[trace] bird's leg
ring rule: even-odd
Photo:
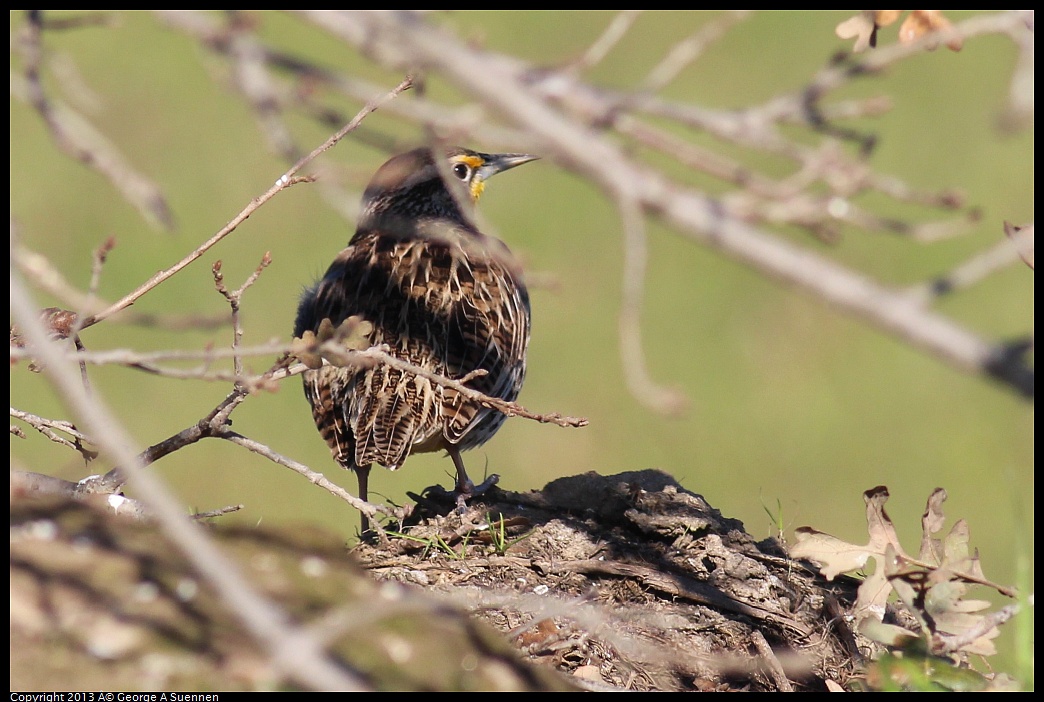
[[[363,502],[368,502],[368,478],[371,467],[369,464],[364,466],[355,466],[354,471],[357,477],[359,497]],[[361,513],[361,536],[365,537],[370,528],[369,521],[365,513]]]
[[[484,482],[477,486],[468,477],[459,449],[451,445],[447,450],[454,463],[457,473],[457,478],[455,488],[457,507],[458,511],[462,513],[466,510],[466,500],[471,497],[481,495],[496,484],[499,480],[499,475],[491,474]]]

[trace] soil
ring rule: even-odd
[[[408,524],[349,551],[338,537],[306,527],[263,528],[216,525],[211,531],[220,550],[264,597],[279,605],[290,620],[323,638],[329,658],[358,681],[358,689],[500,691],[618,690],[663,691],[819,691],[851,688],[871,645],[851,632],[844,616],[859,583],[843,577],[826,583],[809,567],[789,559],[777,540],[755,541],[737,520],[728,518],[662,472],[644,471],[607,476],[592,473],[556,480],[537,492],[513,493],[491,488],[460,512],[452,496],[433,490],[420,497]],[[156,524],[115,514],[107,500],[49,500],[11,492],[11,690],[262,690],[324,687],[322,683],[273,664],[270,645],[262,645]]]
[[[663,471],[642,471],[606,476],[590,473],[556,480],[538,492],[514,493],[492,488],[460,515],[451,497],[435,490],[422,497],[405,534],[358,546],[353,554],[378,580],[392,580],[446,593],[500,631],[530,660],[562,671],[594,689],[740,691],[844,689],[871,647],[845,625],[844,609],[854,598],[858,581],[842,578],[828,584],[806,565],[789,560],[777,539],[756,542],[737,520],[726,517]]]

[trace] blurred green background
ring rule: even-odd
[[[967,519],[988,578],[1033,587],[1033,404],[987,381],[962,374],[818,302],[650,223],[648,285],[643,313],[645,349],[655,378],[685,391],[691,408],[681,419],[667,419],[639,406],[622,385],[616,321],[621,289],[622,243],[615,207],[593,186],[545,159],[494,179],[483,197],[482,216],[524,261],[532,279],[533,328],[528,377],[520,402],[534,411],[587,416],[591,426],[569,430],[514,418],[485,447],[464,456],[473,477],[496,471],[504,488],[528,491],[560,476],[657,468],[668,472],[760,538],[808,524],[855,542],[866,542],[862,491],[883,483],[892,491],[888,509],[909,551],[916,551],[924,502],[935,486],[948,489],[947,516]],[[288,165],[269,152],[249,106],[230,86],[227,64],[149,13],[124,13],[112,25],[46,33],[47,88],[79,109],[168,197],[178,224],[173,234],[151,229],[101,176],[59,153],[35,111],[11,98],[11,211],[24,245],[47,256],[76,285],[87,286],[93,250],[110,235],[118,241],[101,278],[100,295],[113,301],[194,249],[273,183]],[[786,232],[807,247],[898,287],[945,272],[1002,238],[1002,221],[1033,221],[1033,128],[1007,135],[997,128],[1016,54],[1010,40],[994,36],[968,41],[962,52],[928,52],[844,89],[842,97],[890,95],[895,107],[882,117],[853,124],[879,136],[870,164],[921,189],[961,187],[983,216],[967,235],[927,246],[888,234],[846,230],[836,246]],[[213,288],[209,266],[221,258],[228,286],[238,286],[269,250],[274,261],[243,299],[244,344],[289,339],[298,296],[346,243],[354,226],[326,203],[317,185],[303,184],[280,194],[201,260],[143,298],[135,309],[160,313],[218,315],[228,306]],[[734,28],[665,89],[669,97],[712,107],[745,107],[800,87],[839,50],[851,48],[832,31],[852,12],[759,13]],[[234,446],[211,440],[180,451],[154,466],[196,510],[244,503],[232,522],[319,524],[354,538],[358,514],[296,474]],[[467,11],[437,16],[468,40],[550,67],[576,57],[599,36],[614,15],[607,12]],[[94,388],[124,419],[142,449],[181,430],[209,411],[229,390],[220,383],[170,381],[111,366],[91,369]],[[275,393],[253,397],[233,415],[235,429],[331,477],[354,493],[355,479],[333,465],[295,378]],[[1033,333],[1033,275],[1020,263],[942,301],[938,309],[990,339],[1005,339]],[[702,12],[648,12],[588,78],[597,85],[633,88],[673,45],[710,19]],[[302,20],[276,13],[256,13],[257,34],[268,43],[391,89],[402,76],[382,71]],[[105,323],[84,333],[87,348],[192,349],[230,344],[230,329],[178,332]],[[452,463],[440,455],[415,456],[395,475],[378,469],[371,478],[371,495],[397,502],[433,483],[451,485]],[[12,464],[75,480],[103,470],[31,432],[27,440],[11,438]],[[361,188],[388,154],[351,135],[307,172],[337,164],[353,210]],[[11,370],[11,405],[49,417],[67,417],[42,377],[25,372],[23,363]],[[363,133],[420,143],[422,130],[382,111],[367,119]],[[296,113],[286,121],[306,152],[334,131]],[[923,220],[942,215],[877,198],[862,201],[879,214]],[[53,75],[71,70],[84,91],[62,93]],[[432,77],[429,95],[440,99],[455,93]],[[1010,626],[999,642],[1007,661],[1016,638]],[[361,104],[329,98],[350,117]],[[882,31],[881,44],[896,42],[895,25]],[[10,13],[12,33],[24,25],[22,13]],[[264,358],[247,362],[257,372],[271,363]],[[12,50],[12,71],[19,72],[22,59]]]

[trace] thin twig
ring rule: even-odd
[[[243,509],[245,505],[240,504],[236,505],[231,505],[221,508],[193,514],[192,517],[197,520],[210,519],[237,512]]]
[[[94,443],[90,438],[78,430],[74,424],[63,420],[50,419],[10,407],[10,416],[25,422],[49,439],[54,442],[76,450],[88,463],[98,456],[98,452],[87,449],[83,443]],[[55,430],[62,432],[74,438],[72,441],[58,435]]]
[[[96,296],[100,282],[101,273],[109,253],[115,248],[116,242],[115,237],[109,236],[94,252],[92,258],[92,264],[91,277],[87,292],[88,298],[92,300]]]
[[[482,393],[465,385],[460,381],[445,377],[392,355],[385,347],[372,347],[362,350],[346,349],[335,340],[324,342],[313,349],[302,348],[297,352],[302,353],[307,351],[321,355],[323,359],[340,366],[351,366],[369,362],[378,362],[398,370],[422,377],[446,388],[452,389],[467,398],[473,400],[486,407],[497,410],[510,417],[515,416],[526,418],[542,423],[551,423],[564,427],[580,427],[587,426],[588,422],[587,418],[564,416],[558,413],[537,414],[516,403]],[[304,365],[290,367],[289,372],[304,371]]]
[[[1010,604],[996,611],[988,613],[979,618],[975,625],[960,633],[951,635],[940,632],[934,633],[932,637],[932,649],[935,654],[944,655],[961,650],[981,637],[986,635],[998,628],[1018,613],[1021,608],[1018,604]]]
[[[209,363],[219,359],[232,358],[238,355],[242,357],[257,356],[269,356],[286,352],[289,348],[285,342],[273,342],[234,349],[217,349],[209,348],[202,350],[165,350],[149,352],[141,352],[128,349],[113,349],[102,351],[69,352],[67,356],[69,360],[81,361],[94,365],[122,365],[149,364],[164,361],[178,361],[203,360]],[[11,358],[26,358],[32,356],[32,349],[11,347]]]
[[[15,225],[12,220],[11,229],[15,243],[11,252],[12,259],[34,285],[57,298],[69,308],[78,310],[83,317],[106,308],[111,304],[78,289],[67,281],[59,269],[44,256],[29,249],[17,241]],[[229,322],[227,315],[216,316],[140,313],[133,311],[126,311],[118,317],[120,323],[161,328],[168,330],[191,329],[205,330],[226,326]]]
[[[266,445],[224,428],[214,436],[216,436],[247,449],[273,462],[288,468],[306,478],[312,483],[326,490],[366,515],[371,522],[371,526],[375,525],[374,518],[379,514],[387,515],[401,522],[413,507],[392,508],[384,505],[367,502],[351,494],[319,472],[312,470],[307,466],[274,451]]]
[[[246,280],[241,287],[234,291],[229,291],[224,284],[223,276],[221,272],[222,263],[219,259],[212,265],[212,272],[216,288],[227,300],[231,308],[233,331],[233,340],[232,344],[234,373],[236,377],[242,376],[243,372],[242,359],[239,349],[243,334],[240,318],[240,301],[245,290],[254,284],[262,272],[271,262],[271,252],[266,252],[258,266]]]
[[[177,263],[170,267],[153,275],[150,279],[106,309],[87,318],[82,327],[87,328],[134,304],[139,298],[199,258],[208,250],[222,240],[259,208],[283,190],[299,182],[311,180],[298,177],[297,173],[321,154],[334,146],[347,134],[358,127],[364,118],[412,86],[411,78],[407,78],[385,95],[373,99],[362,108],[352,120],[310,153],[301,159],[283,174],[276,181],[265,193],[255,198],[244,208],[223,228]]]

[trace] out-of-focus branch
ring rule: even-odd
[[[28,20],[19,41],[25,63],[24,77],[11,75],[11,94],[30,103],[39,114],[50,131],[56,145],[64,152],[106,177],[129,202],[151,223],[168,230],[174,227],[174,219],[166,200],[158,186],[131,166],[117,148],[76,111],[59,101],[51,99],[44,90],[41,75],[43,68],[42,33],[45,28],[42,10],[27,11]]]
[[[1009,92],[1009,103],[1008,108],[1002,118],[1002,125],[1012,131],[1019,130],[1032,123],[1035,112],[1034,92],[1035,84],[1035,46],[1033,28],[1033,11],[1024,11],[1024,20],[1030,31],[1022,32],[1012,32],[1011,36],[1020,50],[1016,66],[1012,76]]]
[[[612,198],[627,192],[647,214],[663,219],[684,235],[787,283],[796,286],[963,371],[991,376],[1026,397],[1033,396],[1033,370],[1008,348],[990,342],[947,317],[923,307],[915,299],[736,217],[719,201],[672,179],[631,157],[612,140],[548,98],[548,86],[557,84],[545,75],[542,89],[533,88],[535,69],[518,60],[476,48],[416,14],[404,11],[367,11],[337,12],[301,11],[303,16],[391,69],[435,71],[453,81],[475,100],[530,134],[541,153],[597,183]],[[810,94],[816,99],[850,81],[854,76],[878,69],[924,48],[920,42],[895,46],[861,59],[860,68],[839,66],[822,71],[804,92],[773,101],[774,114],[807,114]],[[1021,16],[1000,14],[977,17],[957,25],[953,31],[967,37],[1025,29]],[[594,103],[586,114],[605,113],[607,106]],[[761,115],[760,133],[766,134],[765,115]],[[578,97],[598,96],[589,90]],[[734,123],[730,128],[739,131],[743,125]],[[559,97],[568,97],[559,86]]]
[[[287,678],[314,689],[360,690],[365,688],[360,678],[341,664],[335,664],[316,640],[296,624],[276,605],[259,595],[235,565],[220,552],[206,533],[184,515],[177,500],[159,479],[139,469],[139,463],[129,448],[134,442],[110,410],[96,397],[90,397],[80,385],[75,369],[66,362],[38,318],[36,308],[17,270],[12,266],[10,274],[10,310],[38,355],[45,362],[48,376],[91,435],[97,437],[99,447],[117,462],[127,467],[126,478],[157,520],[167,535],[220,594],[225,604],[243,623],[268,653],[273,663]]]
[[[1033,240],[1033,228],[1030,227],[1010,233],[1010,240],[1004,240],[987,250],[976,254],[962,264],[945,274],[912,289],[910,294],[926,303],[937,297],[952,293],[978,283],[991,274],[1021,260],[1031,265],[1032,256],[1030,252],[1030,262],[1026,261],[1026,251],[1032,252]]]
[[[1023,261],[1030,269],[1034,269],[1034,225],[1030,224],[1026,226],[1020,227],[1005,221],[1004,226],[1005,233],[1015,246],[1018,254]]]
[[[28,248],[18,241],[15,224],[11,221],[11,234],[15,241],[11,250],[12,260],[34,285],[61,301],[67,308],[77,310],[82,318],[107,308],[112,304],[88,292],[81,291],[66,280],[64,276],[47,257]],[[226,326],[230,322],[227,314],[206,316],[200,315],[143,313],[128,310],[119,316],[120,323],[150,327],[159,327],[170,330],[185,329],[209,329]]]
[[[72,500],[104,500],[105,505],[115,514],[136,519],[150,519],[153,515],[145,503],[118,493],[108,492],[99,493],[92,489],[92,480],[98,476],[90,476],[76,483],[44,474],[18,470],[12,470],[9,475],[11,495],[24,496],[47,496]],[[193,519],[198,520],[212,518],[236,512],[242,509],[244,505],[232,505],[192,515]]]
[[[673,80],[688,66],[695,62],[709,45],[724,35],[735,23],[747,19],[750,15],[750,11],[729,11],[715,21],[709,23],[693,34],[682,41],[675,44],[661,61],[640,84],[639,91],[658,92]]]
[[[570,72],[583,72],[600,63],[627,33],[640,16],[642,10],[625,10],[618,13],[594,43],[570,65],[566,67]]]
[[[679,414],[686,408],[687,400],[678,389],[662,387],[652,379],[646,364],[642,341],[640,317],[645,283],[645,273],[647,258],[647,245],[643,220],[639,204],[626,193],[618,193],[617,199],[624,231],[624,281],[618,327],[621,348],[624,359],[624,376],[631,392],[647,406],[657,409],[667,414]]]

